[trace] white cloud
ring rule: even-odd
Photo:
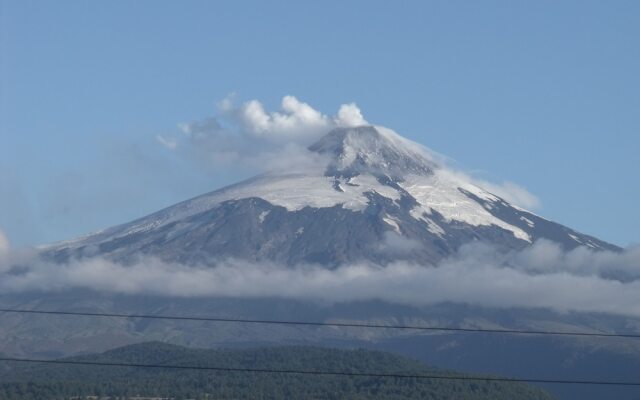
[[[449,302],[499,308],[545,308],[561,311],[602,312],[640,317],[640,247],[630,248],[623,252],[596,252],[583,248],[566,252],[553,243],[542,241],[522,251],[503,254],[490,247],[476,244],[463,247],[460,252],[433,267],[397,262],[384,267],[367,264],[352,264],[333,269],[304,265],[288,268],[266,263],[251,263],[235,260],[222,261],[215,267],[196,267],[162,262],[151,257],[127,266],[98,258],[75,261],[62,265],[36,261],[26,264],[23,258],[20,265],[31,265],[16,274],[6,267],[0,269],[0,291],[5,293],[38,290],[45,291],[81,288],[108,292],[173,296],[222,296],[247,298],[276,297],[328,302],[344,302],[376,299],[394,303],[420,306]]]
[[[336,120],[335,118],[337,126],[349,127],[356,126],[367,125],[368,123],[364,118],[361,111],[355,103],[350,103],[341,105]]]
[[[256,100],[251,100],[240,107],[238,114],[241,122],[249,134],[255,135],[261,137],[269,137],[276,140],[281,138],[294,139],[305,139],[309,136],[316,136],[325,132],[332,127],[331,120],[325,115],[314,109],[306,103],[300,101],[293,96],[285,96],[282,100],[281,104],[282,112],[267,112],[262,104]]]
[[[243,104],[237,111],[240,121],[250,134],[258,136],[270,136],[275,139],[282,138],[295,140],[300,138],[305,139],[309,137],[315,138],[336,126],[345,127],[359,126],[369,124],[364,118],[361,111],[355,103],[350,103],[341,105],[336,116],[332,118],[315,109],[308,104],[300,101],[296,97],[288,95],[283,98],[281,104],[282,111],[267,112],[262,103],[257,100],[252,100]],[[228,112],[232,110],[233,106],[229,99],[225,99],[222,103],[222,107]]]
[[[266,112],[262,104],[256,100],[252,100],[242,105],[241,112],[242,121],[247,128],[249,132],[260,135],[267,133],[271,127],[271,117]]]

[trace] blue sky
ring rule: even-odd
[[[640,241],[638,232],[640,193],[637,174],[640,169],[640,45],[640,1],[419,1],[411,2],[367,1],[108,1],[0,1],[0,226],[15,247],[54,241],[126,221],[239,179],[244,173],[230,169],[208,170],[173,155],[156,142],[156,136],[176,134],[178,123],[201,120],[215,114],[216,103],[233,91],[240,102],[258,98],[269,109],[277,109],[283,96],[291,94],[332,116],[342,103],[357,102],[368,121],[387,126],[458,161],[466,169],[489,180],[518,182],[541,199],[538,214],[622,246]]]

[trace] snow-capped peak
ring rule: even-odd
[[[409,174],[428,175],[432,174],[437,165],[429,158],[428,154],[421,146],[402,137],[391,130],[380,126],[362,125],[364,126],[336,128],[308,148],[312,151],[329,156],[331,160],[327,171],[328,175],[347,177],[351,177],[366,173],[378,176],[385,176],[396,179]]]
[[[382,126],[364,126],[335,128],[308,149],[330,159],[327,170],[265,174],[180,203],[140,219],[69,242],[61,243],[42,249],[60,259],[97,250],[121,257],[142,252],[164,254],[172,260],[201,262],[201,255],[261,258],[292,263],[297,261],[334,263],[368,257],[377,262],[378,250],[384,247],[385,232],[390,230],[408,240],[422,244],[411,251],[423,252],[412,260],[423,263],[432,263],[468,242],[479,240],[497,244],[506,249],[520,248],[541,238],[563,243],[570,248],[584,244],[593,248],[616,249],[611,245],[541,218],[522,209],[514,207],[499,197],[475,185],[472,179],[449,168],[427,149]]]

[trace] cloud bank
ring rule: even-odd
[[[58,291],[78,288],[117,293],[158,295],[188,297],[215,296],[250,298],[275,297],[325,302],[350,302],[376,299],[398,304],[421,306],[449,302],[496,308],[544,308],[560,311],[601,312],[640,317],[640,246],[630,248],[623,252],[595,252],[585,248],[565,251],[552,242],[540,241],[525,250],[503,254],[488,246],[478,244],[465,246],[455,255],[432,267],[403,263],[394,263],[384,267],[367,264],[346,265],[333,270],[311,265],[286,268],[267,263],[250,263],[237,260],[227,260],[214,267],[190,266],[163,262],[151,257],[127,266],[98,258],[73,261],[62,265],[33,260],[27,263],[23,257],[15,268],[6,263],[0,269],[0,293],[11,293],[33,291]]]

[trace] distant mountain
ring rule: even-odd
[[[388,129],[376,125],[334,129],[308,148],[312,153],[326,160],[325,167],[313,172],[267,174],[188,200],[132,222],[45,248],[44,255],[59,260],[98,255],[125,262],[141,255],[153,255],[165,260],[191,264],[212,264],[221,259],[230,257],[255,261],[270,261],[291,266],[302,263],[315,263],[333,267],[341,264],[364,260],[380,264],[401,260],[430,265],[455,252],[462,244],[480,240],[505,250],[524,248],[540,238],[558,242],[567,249],[583,246],[598,250],[620,250],[615,246],[545,219],[511,204],[441,165],[423,148]],[[393,244],[402,241],[413,244],[395,252]]]
[[[194,399],[244,398],[267,399],[301,399],[312,398],[335,399],[409,399],[538,400],[553,399],[542,390],[524,384],[495,382],[427,379],[409,379],[226,372],[71,365],[28,365],[6,362],[0,364],[0,398],[8,400],[50,399],[82,399],[97,395],[102,399],[130,396],[153,398]],[[354,373],[425,374],[460,377],[460,373],[431,369],[414,360],[383,352],[363,350],[340,350],[314,347],[277,347],[235,350],[215,350],[193,349],[155,342],[122,347],[100,354],[94,354],[65,359],[103,363],[160,364],[184,366],[350,372]]]

